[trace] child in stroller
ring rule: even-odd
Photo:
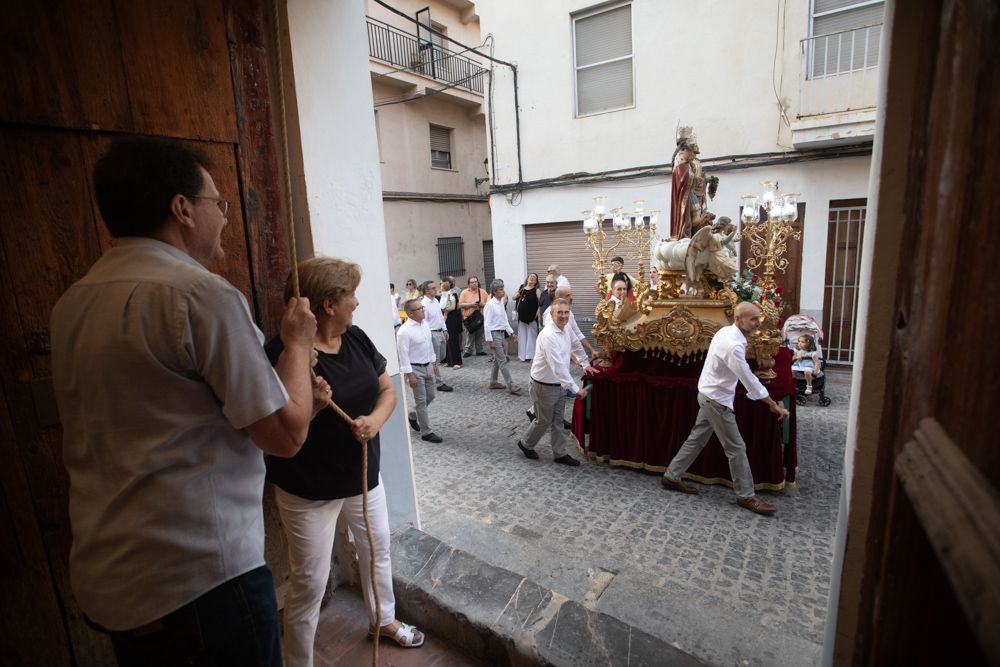
[[[824,335],[813,317],[797,314],[788,317],[784,324],[782,333],[787,345],[794,352],[792,371],[796,381],[796,402],[800,405],[805,405],[810,395],[818,395],[818,404],[825,407],[831,403],[831,399],[825,395],[825,364],[820,343]]]
[[[810,334],[801,334],[796,341],[795,350],[793,356],[792,368],[793,372],[801,372],[804,376],[806,384],[804,395],[809,397],[813,392],[813,376],[815,371],[819,366],[820,357],[815,340]]]

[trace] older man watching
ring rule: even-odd
[[[581,463],[566,452],[567,439],[561,426],[555,422],[556,415],[563,416],[567,390],[579,399],[586,398],[587,389],[579,387],[570,374],[569,367],[571,344],[571,335],[568,326],[570,312],[569,304],[565,299],[557,298],[550,309],[553,317],[540,333],[536,342],[536,353],[532,363],[530,393],[537,417],[529,427],[523,439],[518,441],[517,445],[527,459],[537,460],[539,456],[535,448],[538,442],[547,431],[550,435],[551,446],[555,463],[578,467]]]
[[[570,290],[571,285],[569,280],[561,274],[561,270],[559,264],[551,264],[547,270],[547,274],[553,276],[556,281],[557,287],[564,287]]]
[[[284,349],[272,370],[245,298],[235,287],[205,267],[224,257],[221,237],[230,207],[208,170],[213,166],[205,154],[181,143],[144,138],[118,138],[95,165],[92,184],[100,214],[115,243],[58,301],[51,316],[53,379],[63,430],[62,458],[69,474],[69,516],[74,537],[68,565],[74,596],[90,622],[108,632],[119,665],[228,663],[246,665],[281,665],[274,583],[264,560],[263,494],[265,469],[261,451],[279,457],[293,456],[305,441],[313,409],[314,389],[328,399],[330,387],[310,381],[309,367],[316,322],[307,299],[290,299],[280,326]]]
[[[432,367],[436,362],[431,332],[426,322],[424,308],[419,299],[411,299],[405,302],[404,308],[408,319],[397,332],[397,349],[401,373],[405,376],[413,394],[416,409],[408,415],[410,426],[421,433],[421,439],[429,442],[438,443],[442,442],[442,438],[433,432],[429,422],[428,405],[434,400],[436,385]]]
[[[513,383],[508,366],[508,359],[505,348],[505,339],[508,334],[516,341],[517,337],[510,325],[503,302],[505,296],[504,281],[497,279],[491,283],[490,288],[491,297],[487,303],[485,310],[485,328],[489,336],[489,346],[493,355],[491,367],[490,389],[506,389],[510,394],[519,395],[521,387]],[[504,384],[497,382],[501,373],[505,382]]]
[[[746,453],[746,447],[737,426],[733,410],[736,384],[742,382],[750,399],[764,401],[779,419],[787,419],[789,412],[773,400],[764,386],[750,369],[745,357],[748,336],[759,328],[761,312],[757,306],[749,302],[741,302],[735,308],[733,325],[721,328],[712,339],[698,383],[698,401],[700,409],[692,431],[669,465],[661,481],[666,489],[696,495],[698,490],[684,483],[681,478],[700,453],[714,431],[727,455],[738,505],[758,514],[771,515],[777,510],[774,506],[755,495],[751,469]]]
[[[444,383],[439,366],[443,361],[447,352],[446,348],[448,335],[442,310],[438,297],[438,286],[436,281],[426,281],[420,285],[420,290],[423,295],[420,302],[424,309],[424,316],[432,335],[432,341],[436,356],[436,362],[433,367],[437,391],[446,392],[452,392],[454,388]]]

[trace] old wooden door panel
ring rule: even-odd
[[[4,65],[0,70],[0,118],[10,121],[85,129],[128,130],[132,128],[128,96],[112,0],[78,0],[70,2],[39,2],[31,0],[9,0],[0,4],[0,60]]]
[[[271,46],[274,34],[273,13],[254,0],[234,0],[228,7],[227,17],[230,43],[233,84],[238,106],[239,130],[239,144],[236,149],[241,180],[245,223],[249,231],[247,248],[250,259],[259,319],[265,331],[277,333],[284,308],[283,287],[291,265],[284,198],[282,194],[283,178],[280,157],[276,151],[276,130],[270,102],[277,97],[276,76],[269,76],[276,66],[274,50]]]
[[[87,165],[76,132],[4,127],[0,129],[0,180],[0,196],[7,206],[6,219],[0,234],[7,266],[16,289],[15,308],[7,315],[17,317],[22,325],[35,377],[49,377],[48,344],[48,322],[52,308],[60,295],[87,271],[100,254],[93,217]]]
[[[62,631],[63,624],[44,546],[32,503],[23,461],[8,410],[8,404],[2,385],[0,385],[0,464],[0,532],[5,536],[0,545],[0,586],[4,592],[4,606],[18,610],[16,614],[6,615],[0,626],[0,646],[4,647],[4,661],[12,665],[66,665],[70,663],[70,652],[67,634]]]
[[[237,142],[237,123],[227,44],[226,28],[222,0],[116,0],[115,5],[122,43],[122,52],[135,130],[144,133],[203,140]]]
[[[935,557],[919,520],[892,469],[895,458],[923,418],[934,417],[995,489],[1000,486],[995,419],[1000,357],[991,340],[1000,325],[1000,310],[993,305],[1000,286],[993,249],[1000,240],[996,223],[1000,213],[995,192],[1000,176],[1000,52],[994,42],[1000,28],[1000,13],[995,3],[946,0],[928,3],[920,15],[919,27],[926,35],[892,35],[893,43],[902,38],[920,44],[915,74],[902,69],[917,85],[914,107],[895,111],[908,114],[915,120],[909,146],[909,165],[893,340],[875,478],[854,660],[860,664],[893,664],[910,656],[925,664],[977,664],[983,661],[969,645],[969,626],[941,568],[928,565]],[[967,663],[955,651],[968,651]]]

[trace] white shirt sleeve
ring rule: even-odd
[[[410,361],[409,352],[409,329],[413,328],[408,322],[401,326],[397,334],[397,351],[400,365],[399,369],[401,373],[406,374],[412,373],[413,371]]]
[[[725,357],[725,363],[736,376],[746,389],[748,397],[752,400],[761,400],[769,395],[768,391],[755,374],[751,370],[745,357],[745,348],[739,345],[735,345],[730,348]]]

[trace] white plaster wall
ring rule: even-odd
[[[800,309],[820,319],[823,302],[823,286],[826,258],[828,209],[830,200],[862,198],[868,195],[869,157],[854,157],[842,159],[719,172],[720,185],[718,194],[709,209],[737,221],[741,194],[759,193],[761,180],[778,179],[782,192],[801,192],[800,201],[806,204]],[[661,209],[661,236],[665,235],[664,218],[669,210],[669,182],[666,177],[581,186],[525,190],[514,207],[505,195],[492,195],[491,200],[495,259],[497,275],[522,275],[526,270],[523,225],[581,219],[580,211],[593,206],[592,197],[600,193],[608,196],[607,208],[620,205],[632,210],[634,199],[645,199],[645,210]]]
[[[305,211],[299,213],[307,217],[315,254],[335,256],[361,264],[364,275],[356,293],[360,304],[354,315],[354,323],[364,329],[384,356],[399,399],[396,409],[381,431],[382,454],[381,473],[386,486],[391,527],[419,522],[405,409],[405,395],[400,390],[398,362],[388,294],[389,275],[382,201],[382,188],[368,66],[368,49],[363,0],[288,0],[287,13],[295,107],[302,160],[302,188],[306,193]]]
[[[439,279],[438,249],[436,245],[438,237],[461,236],[464,242],[465,271],[452,273],[464,288],[466,275],[476,275],[483,281],[484,265],[482,241],[490,238],[491,228],[488,206],[485,202],[425,202],[385,201],[385,225],[390,261],[390,277],[399,292],[404,292],[406,279],[413,278],[419,282]]]
[[[487,176],[483,162],[488,154],[484,116],[481,112],[449,102],[437,96],[398,104],[377,107],[380,132],[383,187],[386,191],[461,194],[485,194],[488,185],[476,186],[474,178]],[[430,124],[452,128],[452,169],[443,169],[431,167]],[[387,99],[400,96],[399,89],[375,83],[372,87],[374,99]]]
[[[693,2],[686,0],[634,0],[632,7],[636,108],[574,118],[574,76],[571,14],[598,4],[584,0],[486,0],[477,4],[483,34],[495,35],[496,57],[518,64],[523,179],[527,181],[580,171],[596,171],[669,162],[675,146],[676,124],[695,126],[703,157],[778,151],[792,148],[790,130],[779,111],[785,107],[788,120],[796,117],[801,66],[798,41],[807,36],[809,3],[784,0]],[[516,182],[512,77],[508,68],[497,68],[495,101],[498,183]]]
[[[332,3],[321,0],[290,0],[287,6],[308,210],[315,254],[339,257],[362,264],[364,274],[356,295],[361,303],[354,316],[355,324],[363,328],[389,360],[389,374],[398,374],[392,326],[386,327],[388,268],[382,201],[382,189],[368,69],[368,49],[362,0],[342,0]]]

